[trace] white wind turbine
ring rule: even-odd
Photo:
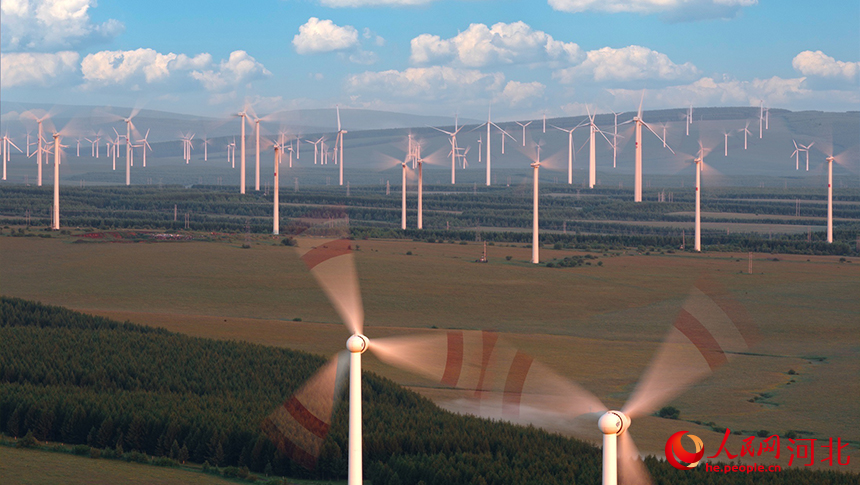
[[[204,162],[208,161],[208,145],[212,144],[211,143],[211,140],[209,140],[207,135],[204,134],[203,138],[204,158]]]
[[[813,146],[815,142],[814,141],[809,144],[810,145],[803,146],[805,145],[800,144],[801,150],[805,152],[806,154],[806,171],[809,171],[809,149]]]
[[[246,105],[244,110],[235,115],[241,118],[241,129],[240,152],[240,194],[245,194],[246,188],[246,152],[245,145],[246,139],[245,124],[246,122],[251,123],[250,117],[247,111],[249,107]]]
[[[704,278],[699,281],[683,304],[673,325],[633,392],[621,410],[610,410],[593,394],[561,376],[523,352],[501,345],[495,335],[484,331],[481,341],[471,343],[448,333],[446,341],[430,341],[387,345],[398,352],[390,361],[448,386],[472,390],[475,398],[439,404],[445,409],[490,419],[544,427],[556,432],[560,426],[579,431],[582,418],[596,421],[603,438],[602,484],[617,485],[620,471],[623,483],[645,484],[650,482],[648,473],[640,460],[638,450],[630,435],[632,421],[650,414],[719,367],[731,361],[738,353],[747,351],[758,339],[758,332],[746,311],[732,296],[713,281]],[[465,347],[483,361],[472,371],[480,376],[479,385],[447,378],[449,365],[462,355]],[[410,365],[409,358],[414,355],[427,356],[429,362],[436,356],[435,365]],[[382,352],[376,352],[381,357],[390,358]]]
[[[691,104],[688,110],[685,114],[681,115],[685,118],[686,122],[686,136],[689,136],[689,128],[693,121],[693,108],[692,104]]]
[[[596,158],[595,133],[599,132],[610,145],[614,145],[597,126],[594,121],[595,115],[590,114],[590,109],[586,106],[588,117],[588,123],[590,131],[588,143],[589,143],[589,188],[594,188],[596,181]]]
[[[339,155],[339,185],[343,185],[344,181],[343,174],[343,154],[344,148],[343,135],[349,132],[346,130],[342,129],[339,111],[339,106],[336,106],[337,122],[338,130],[336,134],[335,151],[335,162],[338,162],[337,158]]]
[[[488,121],[478,126],[470,131],[473,131],[485,126],[487,127],[486,152],[486,185],[491,186],[491,128],[495,127],[502,133],[502,152],[504,155],[504,137],[507,136],[515,140],[514,138],[503,129],[491,121],[491,107],[488,111]]]
[[[617,156],[618,139],[619,137],[617,127],[618,129],[618,117],[619,113],[612,111],[614,118],[614,122],[613,141],[612,145],[613,149],[613,168],[616,168]]]
[[[633,119],[621,124],[631,123],[635,123],[635,143],[634,194],[634,202],[642,202],[642,126],[644,126],[656,136],[659,140],[664,141],[642,118],[642,105],[644,101],[644,89],[637,114]],[[667,149],[674,154],[674,150],[666,144]]]
[[[560,131],[566,132],[568,135],[568,184],[572,184],[572,170],[573,162],[575,158],[575,154],[573,138],[573,132],[580,127],[585,125],[587,121],[584,121],[569,130],[554,125],[550,125],[554,128]]]
[[[62,147],[63,148],[68,146],[61,144],[61,137],[60,133],[53,133],[54,145],[54,178],[53,197],[52,220],[52,230],[60,230],[60,225],[59,210],[60,205],[59,194],[59,166],[61,162]]]
[[[151,129],[147,129],[147,131],[145,135],[142,139],[138,140],[138,146],[142,148],[142,162],[144,169],[146,166],[146,155],[147,149],[152,150],[151,146],[148,142],[148,136]]]
[[[855,162],[859,155],[855,152],[858,148],[854,147],[851,153],[847,150],[839,154],[834,155],[834,148],[831,134],[830,139],[823,139],[819,145],[819,150],[826,156],[825,161],[827,165],[828,178],[827,181],[827,200],[828,204],[827,213],[827,243],[833,243],[833,164],[835,163],[843,166],[847,166],[849,158]],[[810,147],[813,145],[814,142],[808,146]]]
[[[451,181],[452,185],[455,184],[456,177],[455,173],[456,165],[456,161],[458,157],[464,156],[465,155],[460,153],[460,149],[457,144],[457,134],[461,131],[463,127],[458,127],[458,118],[455,114],[455,126],[453,132],[446,131],[435,127],[430,127],[438,131],[449,135],[449,139],[451,146]]]
[[[523,135],[522,142],[522,146],[525,147],[526,145],[526,127],[532,123],[534,121],[530,121],[524,124],[517,121],[516,124],[518,124],[522,129],[522,137]]]
[[[282,146],[278,144],[274,144],[274,170],[273,193],[273,235],[279,235],[279,169],[281,161]]]
[[[790,158],[795,156],[796,160],[796,170],[799,170],[799,153],[801,150],[801,148],[799,148],[797,143],[796,140],[792,140],[794,145],[795,149],[790,156]]]
[[[761,100],[760,103],[760,134],[760,139],[762,138],[763,134],[763,126],[765,122],[766,118],[766,114],[765,114],[767,109],[763,105],[763,100]]]
[[[227,146],[227,154],[228,160],[231,164],[231,168],[235,168],[235,156],[236,144],[235,137],[231,144],[230,142]]]
[[[747,121],[744,129],[740,131],[744,132],[744,150],[747,150],[748,144],[748,135],[751,134],[750,130],[748,129],[751,121]]]
[[[301,258],[324,292],[351,334],[347,341],[348,363],[343,351],[332,358],[300,389],[264,420],[263,430],[283,453],[309,468],[314,466],[331,425],[334,401],[340,394],[339,390],[348,369],[348,485],[363,484],[362,436],[361,354],[370,349],[384,362],[411,370],[417,369],[435,374],[438,361],[457,360],[456,369],[454,364],[446,366],[453,371],[442,377],[442,384],[451,387],[461,385],[481,385],[471,370],[479,364],[481,353],[472,351],[479,349],[480,336],[478,332],[450,331],[444,336],[438,335],[370,339],[363,334],[364,312],[348,228],[327,226],[317,238],[298,238],[298,251]],[[460,350],[452,349],[446,354],[438,354],[452,343]],[[315,235],[317,229],[313,228],[308,232]]]
[[[6,181],[7,177],[7,162],[11,161],[10,145],[22,153],[24,152],[16,145],[12,141],[9,137],[7,132],[3,137],[3,148],[2,152],[3,164],[3,169],[2,180]]]
[[[540,162],[540,146],[539,143],[536,147],[536,159],[530,164],[533,169],[533,229],[532,233],[533,237],[532,248],[532,258],[531,262],[534,264],[539,264],[539,249],[540,245],[539,232],[539,218],[538,214],[539,196],[539,170],[541,165]]]
[[[46,153],[44,146],[48,143],[44,136],[43,127],[43,123],[51,117],[50,113],[45,113],[40,117],[36,116],[36,114],[31,111],[26,111],[20,116],[25,117],[32,117],[36,122],[38,126],[37,136],[37,140],[36,144],[37,148],[34,153],[37,158],[37,186],[42,186],[42,161],[43,153]],[[47,158],[44,163],[48,163]],[[29,142],[28,144],[28,151],[29,149]]]
[[[315,166],[318,162],[320,148],[319,150],[319,144],[323,143],[325,137],[321,137],[315,141],[311,140],[303,140],[306,142],[313,145],[314,147],[314,162]]]
[[[727,157],[728,153],[728,137],[730,136],[730,132],[728,131],[724,131],[724,157]]]

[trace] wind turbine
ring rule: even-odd
[[[343,153],[344,149],[343,144],[343,135],[349,132],[346,130],[342,129],[340,117],[339,112],[339,106],[336,106],[337,118],[338,130],[336,135],[335,150],[337,154],[335,161],[338,162],[337,158],[339,155],[339,185],[343,185],[344,182],[343,177]]]
[[[747,150],[748,142],[747,144],[748,139],[748,135],[751,134],[750,130],[748,128],[750,124],[750,121],[747,121],[744,129],[742,130],[744,134],[744,150]]]
[[[324,137],[321,137],[315,141],[306,139],[305,142],[306,142],[313,145],[314,147],[314,162],[315,166],[318,162],[319,146],[319,144],[324,142]],[[322,164],[321,161],[320,164]]]
[[[441,404],[448,410],[494,420],[504,420],[523,425],[557,427],[559,423],[575,425],[583,418],[595,420],[603,437],[603,459],[602,476],[604,485],[617,485],[620,471],[623,483],[650,483],[648,473],[639,458],[639,453],[630,435],[631,424],[638,418],[648,415],[718,368],[734,359],[738,353],[747,351],[758,339],[758,332],[746,311],[730,294],[713,281],[703,278],[698,282],[682,305],[674,324],[624,406],[619,410],[610,410],[595,395],[551,370],[524,352],[504,348],[485,333],[482,346],[471,351],[484,357],[479,370],[481,378],[473,401],[461,400]],[[408,369],[435,379],[446,368],[444,361],[434,366],[413,364]],[[442,345],[441,352],[431,343],[397,346],[401,353],[408,350],[445,355],[446,346]],[[447,346],[450,355],[465,345],[451,338]]]
[[[47,140],[44,138],[43,127],[43,122],[50,118],[50,114],[46,113],[40,117],[29,111],[24,113],[24,115],[29,115],[35,120],[38,126],[37,140],[36,144],[37,148],[35,153],[37,158],[37,186],[42,186],[42,156],[46,151],[43,144],[47,144]],[[48,163],[46,158],[45,163]]]
[[[281,146],[278,144],[274,144],[274,171],[273,194],[273,235],[279,235],[279,168],[281,160]]]
[[[532,123],[534,121],[530,121],[524,124],[517,121],[516,124],[517,124],[522,127],[522,133],[523,137],[522,146],[525,147],[526,145],[526,127]]]
[[[618,137],[619,137],[617,129],[618,125],[618,117],[619,113],[612,111],[614,117],[614,121],[613,144],[612,142],[613,150],[613,168],[616,168],[617,155]]]
[[[241,118],[241,133],[240,156],[240,194],[245,194],[246,186],[246,154],[245,145],[246,139],[245,124],[246,120],[250,124],[250,119],[247,111],[248,107],[246,106],[244,110],[236,115]]]
[[[415,367],[436,370],[436,363],[454,353],[440,354],[448,343],[460,344],[458,366],[455,370],[458,378],[463,374],[468,374],[480,352],[470,352],[479,348],[472,343],[479,341],[472,332],[452,331],[443,336],[437,335],[370,339],[363,334],[364,310],[352,250],[352,244],[343,228],[332,227],[323,229],[325,238],[299,238],[298,251],[301,258],[322,289],[352,335],[347,339],[348,365],[343,350],[335,356],[302,387],[264,420],[263,430],[282,452],[310,468],[315,465],[331,423],[334,402],[348,369],[348,485],[363,484],[362,444],[361,355],[369,349],[384,362],[411,370]],[[449,377],[441,383],[452,388],[460,380]]]
[[[486,152],[486,185],[491,186],[491,129],[494,125],[502,134],[502,153],[504,153],[504,136],[507,136],[513,139],[515,139],[503,129],[491,121],[491,107],[488,110],[488,121],[485,123],[477,126],[475,130],[485,125],[486,125],[487,129]]]
[[[66,145],[61,145],[60,138],[60,133],[53,133],[54,145],[54,176],[52,224],[52,230],[60,230],[59,215],[59,168],[62,149]]]
[[[568,130],[554,125],[550,125],[556,129],[568,133],[568,184],[572,184],[572,167],[575,156],[573,137],[573,132],[578,128],[584,125],[586,121],[584,121],[577,125],[573,128]]]
[[[151,129],[147,129],[145,136],[140,140],[138,140],[139,145],[136,145],[142,147],[143,157],[143,167],[146,168],[146,153],[147,149],[152,150],[151,146],[148,142],[148,136]]]
[[[802,149],[798,147],[797,141],[793,140],[793,145],[794,143],[795,148],[794,152],[789,156],[792,157],[792,156],[796,158],[796,170],[799,170],[799,153]]]
[[[534,264],[539,264],[539,247],[540,243],[539,236],[539,221],[538,212],[539,190],[539,169],[541,165],[540,162],[540,146],[539,143],[536,147],[536,158],[531,165],[533,169],[533,229],[532,233],[533,237],[532,250],[532,257],[531,262]]]
[[[455,114],[455,125],[453,133],[434,127],[430,127],[438,131],[449,135],[451,147],[451,182],[454,186],[456,178],[455,173],[457,159],[460,155],[456,137],[463,127],[458,127],[458,118]]]
[[[809,149],[813,146],[815,142],[814,141],[809,144],[809,145],[805,146],[801,144],[800,146],[802,150],[806,153],[806,171],[809,171]]]
[[[235,154],[236,144],[235,137],[233,141],[233,142],[227,145],[227,153],[228,159],[231,163],[231,167],[235,169]]]
[[[614,145],[597,126],[594,121],[595,115],[590,114],[590,110],[587,105],[588,123],[590,129],[589,142],[589,188],[593,188],[596,182],[596,160],[595,133],[599,132],[610,145]]]
[[[642,202],[642,126],[644,126],[656,136],[659,140],[664,141],[642,118],[642,105],[644,101],[644,89],[637,114],[633,119],[621,124],[625,124],[631,122],[635,123],[635,143],[634,194],[634,202]],[[666,147],[674,154],[674,150],[667,145]]]
[[[546,109],[545,111],[544,109],[542,118],[543,124],[543,129],[542,131],[545,135],[546,131]]]
[[[827,210],[827,243],[833,243],[833,164],[835,163],[845,166],[847,161],[845,158],[849,152],[846,151],[834,156],[833,143],[832,139],[819,143],[819,150],[826,156],[825,160],[827,164],[828,177],[827,192],[828,209]],[[856,146],[853,153],[852,158],[856,158]],[[810,143],[809,148],[814,144]]]
[[[763,100],[761,100],[760,105],[760,134],[760,139],[762,138],[763,134],[763,125],[765,117],[765,109],[763,105]]]
[[[24,152],[9,138],[8,133],[3,136],[3,151],[2,155],[3,161],[3,173],[2,180],[6,181],[7,177],[7,162],[11,161],[11,156],[9,146],[10,145],[22,153]]]
[[[686,136],[689,136],[689,128],[693,121],[693,108],[692,104],[691,104],[688,111],[684,114],[682,115],[686,120]]]
[[[208,145],[211,144],[211,140],[208,139],[207,135],[204,134],[203,138],[204,156],[204,162],[208,161]]]
[[[724,131],[724,157],[727,157],[728,153],[728,137],[730,136],[730,132],[728,131]]]

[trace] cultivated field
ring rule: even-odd
[[[763,429],[780,433],[796,429],[813,438],[852,440],[851,454],[857,455],[860,438],[858,333],[860,261],[843,262],[837,257],[755,254],[752,275],[747,274],[747,253],[670,254],[595,253],[591,266],[560,269],[527,264],[531,249],[501,245],[489,246],[489,264],[475,264],[481,245],[375,240],[357,242],[356,258],[365,304],[366,332],[370,338],[453,328],[498,330],[508,340],[596,394],[610,406],[622,406],[678,312],[681,302],[699,277],[708,276],[722,283],[748,310],[764,336],[754,355],[743,355],[670,403],[681,410],[681,419],[708,422],[742,432],[729,446],[737,453],[741,439]],[[241,249],[242,239],[220,242],[144,243],[74,243],[78,237],[0,238],[0,293],[135,322],[160,326],[191,335],[249,341],[328,354],[341,350],[348,334],[292,248],[280,246],[280,239],[258,236],[248,249]],[[631,429],[642,452],[661,453],[669,433],[688,428],[715,449],[723,436],[693,423],[643,417]],[[450,395],[413,376],[391,370],[369,357],[367,367],[440,401]],[[563,250],[543,250],[542,261],[583,253]],[[850,468],[860,468],[857,458]]]

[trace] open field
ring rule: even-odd
[[[594,393],[612,407],[622,405],[676,315],[684,296],[700,276],[712,276],[730,290],[757,322],[764,338],[754,354],[741,357],[670,403],[681,410],[681,419],[715,423],[750,436],[762,428],[775,432],[802,430],[810,437],[851,439],[853,455],[860,440],[860,421],[856,396],[860,394],[860,341],[856,329],[860,306],[857,297],[860,262],[839,262],[839,257],[754,255],[754,274],[747,275],[747,254],[596,254],[591,266],[562,269],[528,265],[529,248],[496,245],[489,247],[490,264],[474,264],[481,247],[476,244],[434,244],[406,241],[358,240],[356,258],[365,302],[366,332],[371,338],[417,331],[430,332],[451,328],[491,329]],[[75,244],[76,237],[32,238],[1,237],[0,242],[0,293],[205,337],[249,341],[328,354],[341,349],[348,334],[291,247],[279,246],[279,239],[258,236],[250,249],[240,249],[241,241],[204,243]],[[643,417],[631,429],[642,452],[659,453],[669,433],[690,428],[715,448],[722,436],[696,424]],[[368,357],[368,367],[440,401],[448,395],[413,376],[395,372]],[[582,253],[544,250],[542,260]]]
[[[0,445],[0,479],[4,484],[35,485],[51,485],[60,483],[68,485],[99,485],[103,484],[152,485],[207,485],[239,483],[236,481],[184,469],[167,468],[115,460],[95,459],[63,453],[56,453],[30,449],[19,449]]]

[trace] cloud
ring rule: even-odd
[[[484,97],[488,93],[499,92],[504,82],[504,75],[500,73],[484,73],[478,70],[462,69],[440,66],[422,68],[408,68],[403,71],[391,70],[379,72],[366,72],[349,76],[346,82],[347,90],[357,94],[381,95],[387,98],[392,97],[407,98],[411,101],[422,100],[436,103],[453,100],[473,99],[477,97]]]
[[[221,60],[218,70],[206,70],[202,71],[196,70],[191,72],[191,77],[199,81],[209,91],[218,92],[233,88],[251,81],[271,76],[273,74],[254,58],[241,49],[232,52],[227,60]]]
[[[182,54],[167,53],[163,54],[147,47],[134,50],[122,51],[102,51],[87,55],[80,64],[84,80],[90,85],[120,85],[132,82],[144,82],[148,84],[164,81],[177,71],[185,71],[202,68],[211,63],[211,55],[205,53],[192,57]]]
[[[495,98],[500,101],[505,101],[512,106],[522,104],[526,101],[535,98],[539,98],[543,96],[546,86],[539,82],[525,82],[509,81],[505,86],[502,92]]]
[[[501,22],[489,27],[484,24],[471,24],[468,29],[449,39],[443,39],[437,35],[423,34],[411,40],[411,62],[417,64],[453,61],[466,67],[482,67],[491,65],[555,61],[576,62],[581,59],[581,50],[577,44],[558,41],[545,32],[533,29],[522,21],[507,24]]]
[[[554,10],[573,13],[592,11],[615,13],[626,12],[644,14],[662,14],[666,20],[675,21],[686,21],[736,17],[742,8],[758,4],[758,0],[548,0],[548,3]]]
[[[56,53],[6,53],[0,54],[0,70],[2,74],[0,78],[0,85],[4,88],[31,85],[47,86],[55,83],[59,78],[77,71],[80,55],[76,52],[64,51]]]
[[[699,74],[699,70],[691,63],[675,64],[666,55],[642,46],[631,45],[620,49],[606,47],[588,52],[585,60],[579,65],[559,70],[553,73],[554,78],[565,84],[573,83],[578,78],[592,77],[594,81],[624,81],[650,79],[670,80],[691,79]]]
[[[0,5],[0,44],[5,51],[38,50],[77,47],[83,45],[112,39],[124,30],[124,25],[115,19],[111,19],[101,24],[93,24],[90,20],[88,10],[96,5],[96,0],[4,0]]]
[[[860,68],[860,62],[850,62],[838,61],[819,50],[814,52],[808,50],[798,54],[792,61],[792,67],[804,75],[809,76],[817,76],[827,78],[844,78],[850,80],[857,78]]]
[[[358,31],[352,26],[339,27],[330,20],[321,20],[312,16],[305,24],[299,27],[299,33],[295,35],[292,42],[295,47],[297,53],[303,55],[352,49],[358,47]]]
[[[692,104],[698,106],[734,106],[741,105],[758,106],[761,99],[769,106],[780,106],[816,103],[842,104],[842,109],[855,109],[860,101],[860,93],[852,91],[817,91],[807,88],[805,77],[786,79],[775,76],[767,79],[755,79],[748,81],[729,79],[717,81],[709,77],[704,77],[690,84],[671,86],[659,89],[649,89],[645,95],[646,106],[651,108],[660,107],[670,108]],[[623,89],[608,89],[609,93],[614,96],[616,107],[637,106],[640,100],[641,90]]]

